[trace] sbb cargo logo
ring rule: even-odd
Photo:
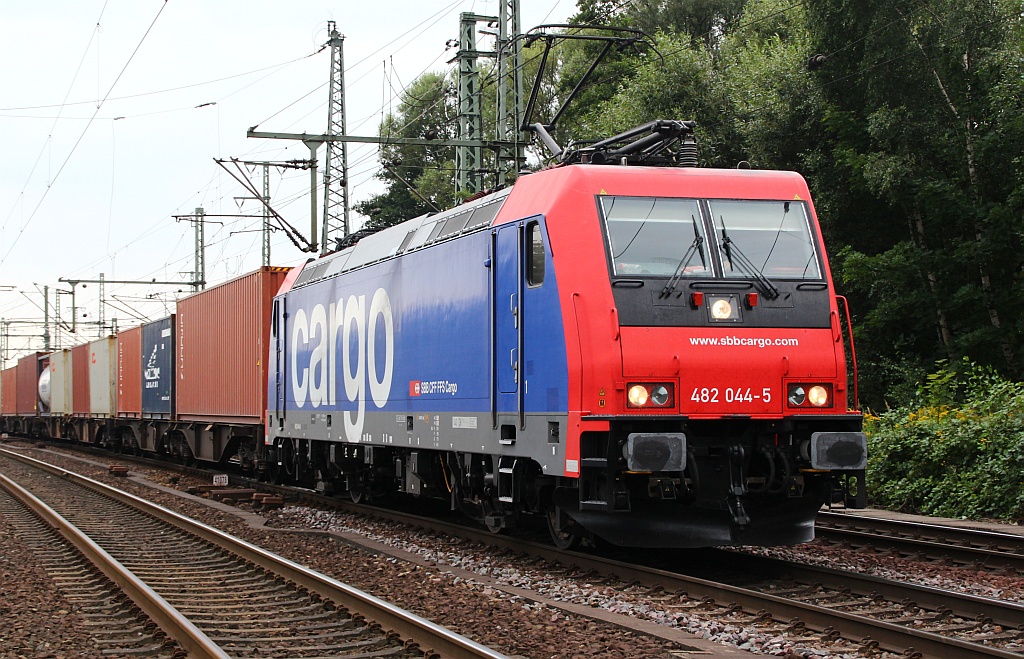
[[[343,415],[346,438],[354,442],[360,441],[363,429],[367,386],[375,407],[382,408],[387,404],[391,389],[394,367],[394,326],[390,299],[384,288],[377,288],[367,309],[365,295],[352,296],[328,305],[317,304],[307,313],[302,307],[295,312],[289,337],[291,361],[291,386],[296,406],[303,408],[308,404],[315,408],[337,405],[337,386],[340,372],[345,398],[357,405],[356,412],[345,411]],[[383,326],[383,347],[377,344],[378,329]],[[378,362],[382,357],[383,369]]]
[[[424,395],[447,394],[455,396],[458,391],[458,384],[447,380],[435,380],[433,381],[410,381],[409,393],[411,397],[416,397]]]

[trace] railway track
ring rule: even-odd
[[[56,528],[37,515],[4,485],[0,489],[0,514],[15,530],[18,541],[28,547],[37,562],[70,603],[78,609],[89,628],[101,632],[92,639],[101,651],[108,654],[137,653],[157,659],[181,657],[185,652],[147,617],[117,585],[109,579],[79,551],[62,537]]]
[[[147,630],[160,629],[164,632],[151,634],[152,642],[164,648],[163,634],[173,639],[190,657],[283,656],[501,657],[497,653],[390,604],[178,514],[92,480],[9,451],[0,451],[3,488],[53,525],[149,618],[142,626]]]
[[[941,561],[981,569],[1011,571],[1024,575],[1024,536],[980,530],[866,516],[849,513],[821,512],[816,521],[816,535],[821,539],[854,547],[897,552],[902,556],[919,560]]]
[[[622,560],[574,552],[563,552],[554,547],[409,514],[373,508],[370,514],[401,523],[405,527],[428,529],[544,560],[548,569],[572,577],[613,584],[638,584],[650,590],[649,594],[659,605],[680,613],[718,610],[717,619],[739,625],[771,623],[789,633],[816,635],[825,642],[844,638],[860,645],[859,650],[868,655],[881,649],[907,656],[939,657],[964,656],[1024,658],[1024,605],[832,569],[770,559],[736,552],[714,551],[708,561],[714,579],[684,573],[680,564],[665,568],[664,553],[648,552]],[[330,500],[308,492],[303,497],[322,503]],[[732,576],[722,575],[721,565],[727,565]],[[690,563],[692,554],[684,553],[683,563]],[[344,509],[367,509],[343,503]]]
[[[682,572],[684,565],[692,563],[692,554],[674,552],[671,567],[657,567],[666,564],[664,552],[635,553],[626,561],[576,552],[565,552],[546,545],[393,511],[375,510],[371,513],[413,527],[430,529],[545,561],[547,570],[581,579],[619,585],[640,584],[659,605],[677,613],[718,611],[717,619],[736,624],[774,624],[779,630],[820,636],[825,641],[844,638],[860,645],[859,650],[868,655],[880,649],[907,656],[939,657],[962,656],[1024,658],[1024,605],[820,567],[785,562],[731,551],[715,551],[704,555],[711,568],[697,571],[715,573],[712,579]],[[722,566],[727,566],[730,576],[723,575]]]
[[[540,559],[549,565],[544,569],[597,582],[642,585],[659,605],[677,613],[719,611],[717,619],[739,625],[773,623],[782,631],[820,635],[822,640],[844,638],[860,645],[859,650],[868,655],[880,649],[907,656],[939,657],[964,656],[1024,658],[1024,605],[883,579],[877,577],[723,551],[713,552],[714,580],[687,574],[678,569],[665,569],[642,564],[634,558],[624,561],[574,552],[564,552],[548,546],[382,510],[381,515],[408,525],[430,528]],[[721,565],[728,565],[731,577],[721,575]]]
[[[739,625],[769,625],[778,631],[814,637],[825,643],[841,638],[851,641],[866,655],[881,649],[909,656],[963,656],[1024,657],[1024,635],[1019,627],[1024,618],[1022,605],[846,572],[761,558],[735,552],[717,552],[709,563],[730,566],[730,576],[709,568],[704,575],[683,573],[682,566],[664,562],[665,553],[644,552],[647,563],[642,564],[637,553],[622,561],[587,554],[562,552],[552,547],[401,512],[356,506],[306,491],[297,494],[303,499],[396,521],[407,527],[423,528],[535,557],[546,564],[545,570],[564,573],[569,578],[599,580],[626,588],[631,581],[648,590],[649,597],[667,610],[681,614],[714,612],[717,619]],[[686,560],[693,568],[692,554],[686,553]]]

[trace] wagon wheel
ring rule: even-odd
[[[186,440],[182,440],[182,452],[181,461],[184,466],[189,467],[194,467],[199,463],[192,451],[190,446]]]

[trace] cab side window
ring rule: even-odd
[[[527,224],[526,228],[527,250],[526,258],[527,282],[530,287],[540,286],[543,282],[545,277],[546,257],[541,226],[537,220]]]

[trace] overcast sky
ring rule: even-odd
[[[324,133],[327,125],[329,50],[318,52],[327,39],[327,20],[335,20],[344,40],[348,133],[374,136],[381,117],[395,103],[402,88],[426,71],[448,70],[457,49],[444,45],[457,37],[461,11],[497,16],[498,0],[390,0],[385,2],[304,0],[43,0],[5,3],[0,24],[0,126],[4,153],[0,163],[0,318],[10,322],[10,354],[42,347],[41,328],[20,321],[42,320],[43,287],[66,289],[60,278],[124,280],[190,281],[194,242],[192,225],[173,219],[202,206],[208,214],[260,214],[256,201],[236,204],[244,189],[214,162],[214,157],[277,161],[308,158],[309,149],[300,143],[246,139],[248,127],[271,132]],[[260,218],[211,218],[225,223],[206,225],[207,280],[213,284],[252,270],[261,264]],[[106,320],[116,316],[121,329],[166,316],[189,287],[106,285]],[[271,202],[291,224],[309,231],[308,171],[271,171]],[[351,203],[380,191],[375,146],[355,145],[349,148]],[[575,10],[575,0],[521,0],[522,28],[565,21]],[[76,289],[79,321],[96,321],[100,311],[96,285]],[[306,258],[279,232],[273,236],[272,263],[293,266]],[[77,338],[62,336],[65,347],[96,337],[96,327],[82,327]],[[71,296],[60,296],[61,316],[70,320]]]

